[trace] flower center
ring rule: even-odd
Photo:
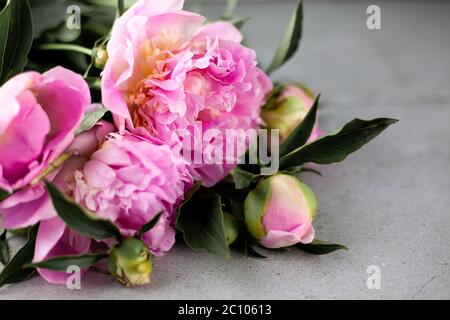
[[[132,116],[132,120],[135,127],[144,127],[152,134],[153,128],[151,118],[152,111],[157,111],[164,107],[155,94],[155,90],[159,88],[155,82],[168,79],[171,75],[173,67],[172,65],[175,61],[175,55],[183,48],[184,39],[179,33],[163,30],[156,36],[145,40],[140,46],[138,56],[136,60],[140,62],[137,66],[135,72],[136,76],[130,82],[129,90],[126,96],[129,109]]]

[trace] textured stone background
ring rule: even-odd
[[[297,299],[348,298],[367,299],[450,298],[450,130],[450,3],[442,1],[306,1],[304,36],[299,54],[274,75],[276,79],[303,80],[322,95],[321,120],[325,130],[333,131],[353,117],[367,118],[388,116],[400,119],[400,123],[391,128],[371,144],[341,164],[321,169],[325,177],[306,176],[319,196],[319,213],[315,223],[318,237],[346,244],[350,250],[319,257],[295,251],[286,254],[268,253],[270,259],[263,260],[246,259],[237,255],[229,260],[192,252],[180,244],[164,258],[155,261],[153,285],[132,290],[123,289],[108,277],[92,273],[82,280],[83,290],[71,291],[63,287],[51,286],[38,278],[2,289],[0,299],[58,298],[75,299],[117,299],[126,298],[149,299]],[[239,6],[240,14],[253,16],[245,29],[250,44],[257,50],[263,64],[267,65],[294,5],[292,1],[248,1]],[[371,31],[366,28],[366,9],[369,4],[377,4],[381,6],[382,30]],[[371,265],[379,265],[382,276],[380,291],[366,288],[366,268]],[[217,0],[207,5],[206,14],[217,17],[224,6]]]

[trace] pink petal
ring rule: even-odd
[[[82,76],[67,69],[59,66],[48,71],[41,76],[51,81],[54,80],[59,80],[65,83],[67,86],[71,87],[80,93],[82,97],[83,105],[88,106],[91,102],[91,97],[89,87],[87,83]]]
[[[40,221],[48,219],[57,216],[57,214],[42,184],[33,187],[29,187],[15,193],[0,204],[0,211],[2,218],[2,226],[7,229],[18,229],[28,227],[33,225]]]
[[[217,38],[221,40],[233,41],[234,42],[239,43],[243,40],[243,36],[241,32],[232,24],[228,22],[222,21],[211,23],[205,25],[199,29],[196,35],[195,39],[200,39],[206,37],[213,39]]]
[[[21,107],[19,112],[7,128],[0,137],[0,163],[3,168],[3,177],[13,185],[28,172],[30,163],[37,160],[43,149],[47,134],[50,132],[50,122],[47,115],[38,103],[30,91],[25,91],[16,98]],[[30,181],[24,181],[25,184]]]

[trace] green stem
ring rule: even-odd
[[[203,0],[196,0],[191,4],[191,8],[190,8],[192,11],[197,13],[200,14],[202,13],[203,4]]]
[[[43,44],[39,46],[38,45],[38,49],[43,50],[47,50],[66,51],[70,51],[79,53],[84,54],[90,57],[91,57],[93,52],[92,49],[89,49],[81,46],[69,44]]]
[[[224,17],[232,17],[234,14],[236,8],[239,1],[240,0],[228,0],[227,7],[224,14]]]
[[[119,0],[117,2],[118,14],[119,18],[125,11],[124,0]]]

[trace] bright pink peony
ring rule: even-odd
[[[184,159],[173,153],[168,146],[125,132],[123,136],[116,134],[106,141],[99,150],[94,153],[82,169],[75,171],[71,193],[76,201],[98,215],[114,222],[120,229],[124,236],[135,236],[141,227],[163,210],[162,216],[155,227],[142,237],[154,255],[161,255],[172,247],[175,241],[175,209],[180,203],[186,191],[192,184],[192,179],[185,166]]]
[[[113,112],[116,123],[121,131],[125,129],[157,137],[172,147],[188,133],[192,136],[197,132],[204,132],[211,128],[216,130],[215,136],[203,141],[192,143],[191,153],[205,155],[211,142],[216,150],[222,151],[226,143],[225,134],[226,129],[241,129],[245,130],[258,127],[260,123],[260,110],[266,95],[272,88],[272,84],[266,75],[257,67],[255,51],[241,46],[242,34],[228,22],[218,22],[202,26],[205,20],[202,16],[182,10],[184,0],[140,0],[133,6],[115,23],[107,49],[109,58],[102,76],[102,92],[104,105]],[[190,169],[195,178],[203,181],[205,186],[211,186],[218,182],[234,168],[241,153],[226,161],[224,151],[222,161],[210,163],[204,160],[199,163],[191,162]]]
[[[85,107],[92,103],[88,86],[81,76],[61,67],[57,67],[41,75],[35,72],[24,73],[11,79],[0,88],[0,188],[10,192],[17,190],[25,186],[38,176],[41,171],[62,154],[74,139],[74,133],[82,119]]]
[[[58,216],[47,193],[43,181],[33,186],[29,186],[15,193],[0,204],[0,214],[2,218],[2,227],[8,229],[16,229],[28,227],[40,222],[35,248],[34,263],[53,257],[63,255],[82,254],[90,252],[91,239],[84,237],[69,229]],[[101,121],[92,129],[77,136],[67,150],[74,153],[62,166],[49,173],[45,178],[53,183],[66,192],[70,192],[69,185],[73,184],[73,174],[75,170],[82,168],[93,152],[104,142],[107,135],[114,129],[111,124]],[[71,274],[43,269],[38,269],[39,274],[50,283],[64,284]]]
[[[29,186],[18,191],[2,202],[0,202],[0,214],[2,218],[2,227],[6,229],[18,229],[28,227],[40,222],[57,216],[46,190],[42,181],[32,186]],[[69,175],[73,174],[74,170],[81,168],[95,150],[97,150],[108,134],[113,131],[113,126],[107,122],[101,121],[92,129],[77,136],[67,150],[69,152],[73,152],[73,156],[68,159],[63,165],[47,175],[45,179],[51,181],[64,191],[68,190]]]

